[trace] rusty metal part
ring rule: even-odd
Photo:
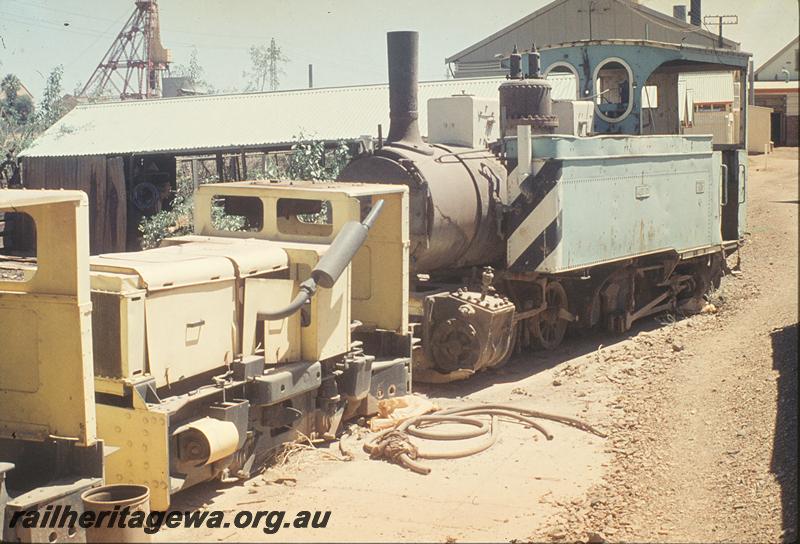
[[[390,124],[389,134],[386,139],[386,144],[391,144],[427,154],[431,154],[430,146],[424,144],[420,135],[418,124],[418,98],[417,91],[418,55],[418,33],[411,31],[387,32],[387,48],[389,76]]]
[[[566,292],[561,284],[556,282],[548,282],[545,288],[545,310],[529,320],[531,333],[543,349],[554,349],[562,342],[568,323],[575,318],[569,313]]]
[[[410,259],[413,273],[425,273],[442,269],[494,263],[503,258],[505,245],[499,227],[503,204],[506,200],[506,171],[488,150],[472,150],[464,156],[457,147],[431,146],[432,155],[425,155],[394,144],[388,144],[373,154],[356,159],[346,166],[338,177],[338,181],[376,182],[408,185],[410,194],[410,232],[412,240]]]
[[[480,356],[480,341],[475,327],[462,319],[451,318],[435,326],[430,338],[431,350],[434,360],[439,362],[440,366],[457,369],[461,366],[469,368],[474,368]]]
[[[592,426],[578,419],[505,404],[478,404],[441,410],[433,414],[417,416],[404,421],[395,428],[385,430],[369,438],[364,445],[364,449],[374,460],[382,458],[421,474],[429,474],[432,469],[419,463],[417,459],[453,459],[470,456],[486,450],[494,444],[498,437],[498,422],[500,418],[505,418],[535,429],[542,433],[547,440],[552,440],[554,436],[532,418],[547,419],[594,434],[602,438],[607,436]],[[440,440],[453,441],[474,439],[489,434],[488,440],[462,449],[443,452],[439,451],[424,451],[411,441],[412,436],[429,440]],[[429,430],[429,428],[441,424],[450,424],[465,425],[473,428],[463,431],[442,433]],[[485,421],[479,417],[490,417],[490,424]]]
[[[395,32],[388,35],[391,125],[386,143],[377,152],[356,159],[346,166],[337,180],[370,183],[377,182],[408,185],[410,194],[410,231],[412,239],[410,262],[413,273],[425,273],[437,270],[487,264],[502,260],[505,246],[500,227],[503,207],[506,203],[506,170],[489,150],[428,145],[421,141],[417,121],[417,34],[413,32]]]
[[[552,114],[551,84],[543,79],[510,79],[500,85],[499,92],[501,119],[501,133],[507,137],[517,135],[517,126],[530,125],[534,134],[552,133],[554,128],[558,126],[558,118]]]
[[[455,292],[428,296],[425,300],[425,314],[423,324],[423,338],[428,359],[435,370],[444,374],[465,369],[474,372],[499,365],[507,359],[511,352],[513,326],[514,304],[504,297],[461,289]]]

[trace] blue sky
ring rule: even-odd
[[[187,63],[192,47],[196,46],[209,83],[220,89],[244,88],[243,71],[249,68],[248,47],[275,38],[289,59],[280,87],[286,89],[307,86],[307,64],[314,64],[315,87],[386,82],[385,33],[390,30],[418,30],[421,36],[420,79],[442,79],[445,73],[444,58],[545,5],[548,0],[505,0],[495,3],[479,0],[295,0],[159,0],[163,44],[172,51],[175,63]],[[0,75],[15,72],[38,99],[50,68],[61,63],[65,67],[64,88],[69,91],[86,81],[133,9],[133,0],[0,0]],[[798,33],[798,4],[796,0],[745,1],[703,0],[704,14],[739,14],[740,25],[724,29],[729,37],[742,42],[742,48],[753,53],[757,67]],[[642,0],[643,4],[669,14],[673,4],[690,0]]]

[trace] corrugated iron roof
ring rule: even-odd
[[[382,124],[384,135],[388,133],[389,117],[388,84],[256,93],[173,98],[152,100],[114,102],[78,106],[45,132],[19,155],[29,157],[161,153],[192,153],[223,149],[260,148],[291,143],[301,131],[307,137],[323,140],[353,139],[366,135],[376,136],[378,124]],[[427,99],[463,93],[486,97],[498,97],[497,88],[504,78],[480,78],[425,82],[419,84],[420,130],[427,133]]]
[[[717,39],[717,35],[705,29],[697,27],[651,8],[641,4],[638,0],[611,0],[602,11],[614,10],[617,6],[624,8],[629,12],[616,13],[612,11],[614,18],[613,28],[615,33],[612,37],[623,38],[632,38],[636,39],[645,36],[633,35],[625,35],[623,31],[629,29],[629,22],[632,14],[668,30],[684,36],[683,40],[677,43],[684,45],[687,36],[697,34],[709,39],[712,48]],[[502,38],[511,34],[529,22],[568,2],[570,0],[555,0],[474,44],[446,58],[445,63],[455,63],[465,56]],[[584,0],[583,5],[574,6],[575,13],[582,11],[585,13],[593,11],[593,2]],[[564,21],[564,28],[570,28],[575,33],[574,40],[583,40],[591,37],[584,34],[585,30],[577,30]],[[723,37],[724,48],[735,50],[739,48],[739,43]],[[556,45],[556,43],[536,43],[539,47]]]
[[[708,72],[706,73],[694,73],[680,74],[679,79],[680,83],[684,85],[687,91],[692,91],[692,100],[695,104],[700,103],[709,103],[734,102],[734,81],[732,72]]]

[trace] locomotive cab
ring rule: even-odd
[[[565,97],[591,103],[594,110],[593,133],[599,135],[649,136],[654,135],[711,135],[713,150],[721,154],[722,238],[733,245],[744,237],[746,230],[746,204],[748,109],[747,88],[750,53],[727,49],[713,49],[684,45],[680,46],[644,40],[588,40],[543,48],[536,56],[540,56],[544,75],[567,73],[575,95]],[[702,112],[690,88],[698,78],[711,78],[712,83],[723,89],[727,86],[732,101],[727,112]],[[533,53],[525,53],[522,60],[523,66],[530,64]]]

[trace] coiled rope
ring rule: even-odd
[[[418,416],[405,420],[396,427],[382,431],[371,437],[364,443],[364,450],[374,459],[384,459],[421,474],[429,474],[432,469],[417,462],[418,459],[453,459],[470,456],[486,450],[496,442],[498,435],[497,426],[499,418],[506,418],[537,430],[548,440],[553,440],[553,435],[532,418],[546,419],[577,428],[604,438],[605,434],[588,424],[578,419],[504,404],[477,404],[468,406],[445,409],[432,414]],[[463,449],[444,452],[431,452],[422,450],[410,440],[410,436],[435,441],[456,441],[480,437],[489,435],[483,442]],[[450,424],[463,425],[471,428],[454,432],[438,432],[431,429],[440,424]],[[489,421],[479,418],[489,416]]]

